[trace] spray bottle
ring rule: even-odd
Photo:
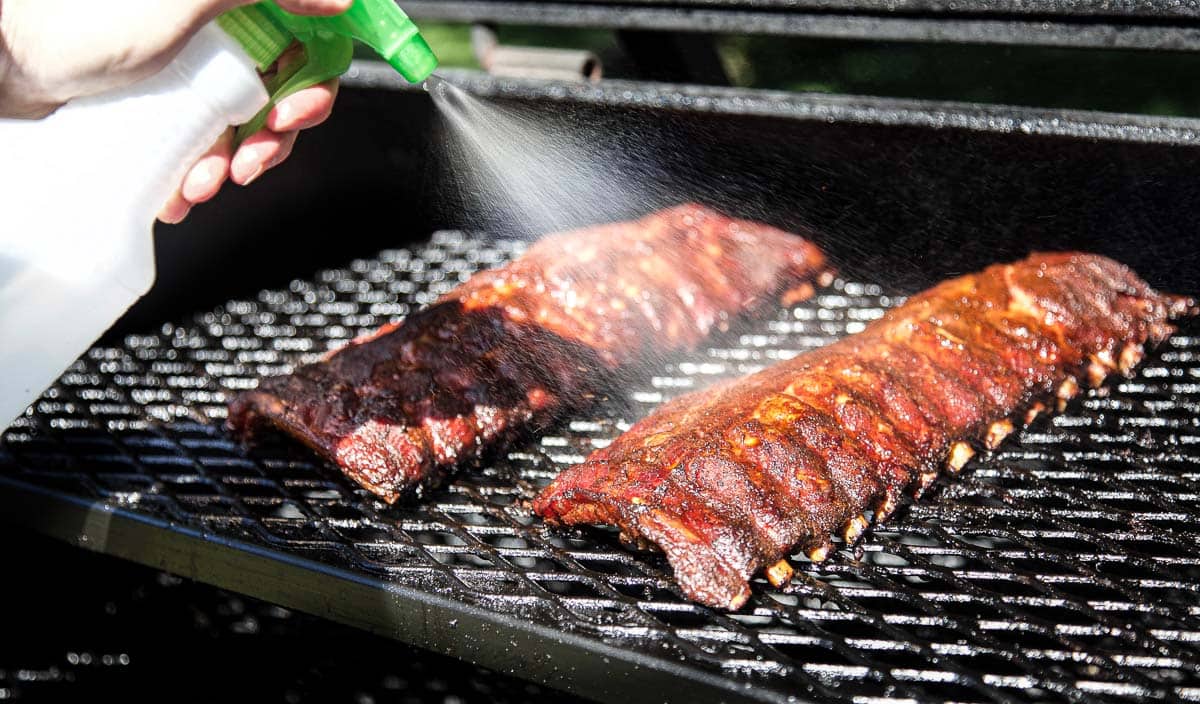
[[[152,228],[157,213],[192,165],[230,125],[238,125],[238,141],[261,128],[274,104],[288,95],[344,73],[350,67],[354,39],[368,45],[409,81],[420,84],[435,70],[438,61],[412,21],[390,0],[356,0],[349,10],[335,17],[300,17],[284,11],[270,1],[233,9],[200,31],[162,72],[133,86],[72,101],[42,121],[0,120],[0,432],[149,289],[155,276]],[[265,86],[257,70],[269,68],[296,40],[304,45],[307,62]]]

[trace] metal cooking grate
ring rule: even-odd
[[[679,673],[679,692],[772,700],[1063,701],[1200,700],[1200,338],[1183,331],[1150,357],[1136,378],[1090,394],[1062,416],[1040,422],[953,482],[942,482],[918,505],[901,510],[887,527],[818,568],[797,557],[798,577],[789,593],[776,593],[759,580],[752,602],[738,614],[715,613],[681,599],[660,556],[628,553],[609,532],[547,532],[523,504],[559,470],[605,443],[663,399],[727,376],[740,375],[857,330],[897,302],[876,286],[841,282],[812,301],[725,336],[723,341],[664,368],[627,396],[543,435],[491,466],[467,472],[421,505],[387,509],[293,444],[276,438],[247,451],[220,430],[227,393],[251,387],[258,376],[276,374],[434,299],[476,270],[520,253],[521,244],[440,233],[426,247],[392,251],[199,316],[191,323],[127,338],[121,347],[92,349],[7,435],[0,449],[0,476],[162,520],[159,529],[254,544],[255,555],[281,552],[350,570],[356,575],[450,599],[449,612],[471,606],[571,635],[569,639],[544,638],[527,654],[526,674],[550,681],[536,661],[602,643],[653,668]],[[666,693],[637,691],[632,680],[628,691],[587,692],[614,699],[661,698]],[[610,662],[599,653],[585,662],[603,670]],[[477,642],[463,657],[487,659]],[[570,687],[576,674],[554,680]]]
[[[25,703],[116,702],[123,704],[210,704],[214,702],[268,702],[280,704],[576,704],[577,700],[548,689],[322,619],[98,554],[92,554],[21,529],[18,540],[5,541],[5,555],[11,564],[38,564],[38,569],[5,581],[5,604],[21,604],[20,609],[6,608],[0,650],[0,701]],[[86,589],[78,588],[80,574],[87,574]],[[60,598],[68,584],[70,599]]]

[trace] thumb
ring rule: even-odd
[[[349,9],[354,0],[274,0],[280,8],[295,14],[317,16],[329,16],[339,14]],[[199,25],[230,9],[240,6],[251,4],[256,0],[202,0],[193,5],[194,11],[194,19]]]
[[[144,22],[129,25],[150,27],[150,36],[145,38],[151,57],[147,62],[156,71],[173,57],[195,32],[222,13],[237,7],[253,4],[257,0],[193,0],[182,4],[157,0],[140,0],[134,3],[125,3],[132,7],[141,6],[145,11]],[[335,15],[348,10],[355,0],[274,0],[282,9],[298,14],[321,16]],[[178,14],[182,8],[183,16]]]
[[[319,16],[327,16],[339,14],[348,10],[354,0],[276,0],[277,4],[284,10],[297,14]]]
[[[156,48],[155,57],[150,61],[156,70],[172,58],[194,33],[221,14],[233,8],[253,4],[257,0],[196,0],[182,5],[184,16],[169,17],[179,11],[181,6],[173,3],[163,3],[159,0],[142,0],[142,4],[148,4],[153,8],[150,12],[165,16],[166,21],[154,21],[147,23],[149,27],[160,28],[161,37],[148,37],[149,45]],[[278,6],[287,11],[297,14],[320,16],[336,15],[349,9],[355,0],[275,0]]]
[[[197,31],[224,11],[251,3],[255,0],[124,0],[120,2],[80,2],[76,0],[0,0],[0,30],[9,62],[5,88],[23,97],[23,102],[43,112],[79,96],[95,94],[142,80],[162,69]],[[281,8],[299,14],[327,16],[348,10],[353,0],[276,0]],[[73,17],[71,22],[60,22],[62,16]]]

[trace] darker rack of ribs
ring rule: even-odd
[[[1014,429],[1014,421],[1027,424],[1051,405],[1061,410],[1083,382],[1098,385],[1114,370],[1128,374],[1143,356],[1144,342],[1158,344],[1174,332],[1170,319],[1196,312],[1192,300],[1157,293],[1125,266],[1099,256],[1076,253],[1041,254],[948,281],[910,299],[860,333],[745,377],[681,397],[667,404],[581,464],[564,472],[535,500],[535,511],[553,524],[612,524],[627,541],[655,544],[664,551],[684,592],[693,600],[721,609],[738,610],[750,596],[749,578],[764,568],[769,583],[781,588],[794,573],[786,559],[797,546],[816,563],[830,555],[834,530],[852,546],[868,526],[868,510],[877,523],[889,517],[906,489],[919,497],[944,468],[957,473],[980,446],[994,450]]]
[[[654,213],[638,221],[598,226],[544,238],[506,266],[478,273],[427,308],[285,376],[263,380],[257,390],[240,395],[230,404],[228,427],[245,437],[269,425],[297,438],[339,466],[346,475],[391,504],[409,489],[436,482],[448,468],[503,447],[508,441],[589,404],[619,378],[670,352],[688,350],[741,314],[802,299],[833,279],[822,253],[806,239],[762,224],[733,219],[696,204]]]

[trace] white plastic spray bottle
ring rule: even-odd
[[[367,44],[411,82],[421,83],[435,70],[438,61],[414,24],[391,0],[356,0],[348,11],[335,17],[303,17],[287,13],[270,1],[231,10],[201,30],[163,71],[131,87],[72,101],[44,120],[0,120],[0,432],[150,288],[155,276],[152,228],[157,213],[192,165],[230,125],[239,125],[238,141],[261,128],[275,102],[295,92],[344,73],[349,68],[355,39]],[[306,62],[265,87],[257,70],[269,67],[297,40],[305,46]]]

